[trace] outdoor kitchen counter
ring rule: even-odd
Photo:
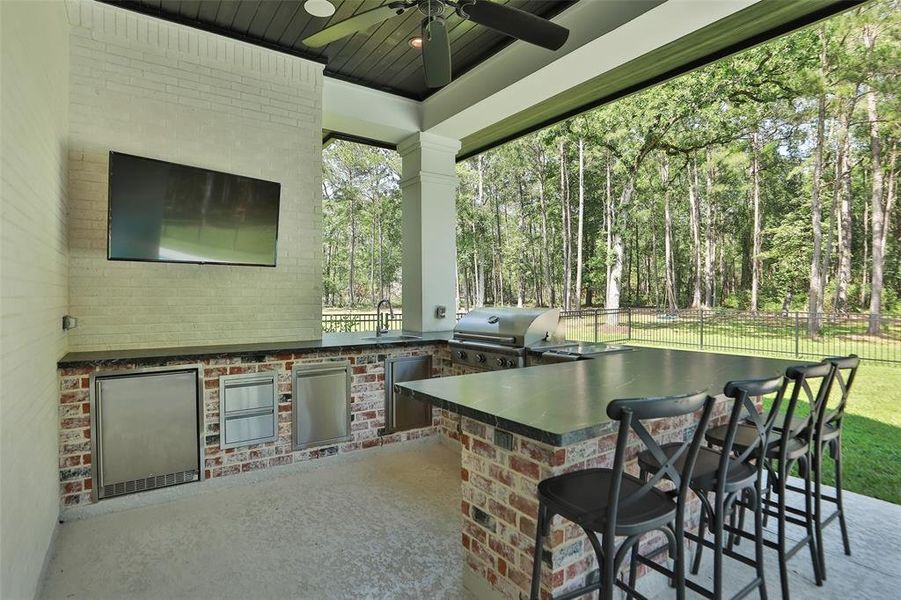
[[[633,352],[614,353],[587,360],[465,375],[397,384],[400,391],[466,417],[555,446],[565,446],[609,432],[606,410],[608,403],[617,398],[666,396],[706,390],[715,395],[721,394],[724,384],[730,380],[778,376],[795,361],[664,349],[636,348]]]
[[[617,439],[617,427],[606,415],[607,404],[616,398],[663,396],[705,390],[718,396],[727,380],[778,376],[791,361],[673,350],[637,348],[630,352],[603,354],[589,360],[496,371],[397,384],[396,389],[460,415],[463,571],[463,584],[476,598],[514,600],[528,596],[532,569],[532,546],[538,513],[537,486],[543,479],[576,470],[611,466]],[[556,517],[551,522],[542,555],[541,597],[556,597],[587,582],[596,567],[591,547],[581,530]],[[682,440],[694,428],[694,419],[689,416],[656,421],[651,431],[659,440]],[[664,543],[662,536],[644,541],[651,549]],[[638,440],[629,438],[629,452],[638,452]],[[662,580],[648,582],[666,588]],[[715,416],[726,406],[720,405]]]
[[[203,359],[231,356],[265,355],[270,354],[315,352],[323,350],[338,351],[385,347],[429,345],[450,340],[453,332],[408,332],[392,332],[376,339],[374,332],[327,333],[317,340],[286,341],[261,343],[136,349],[78,352],[72,352],[63,356],[58,363],[58,368],[66,368],[103,365],[110,366],[122,363],[135,364],[158,362],[162,360]],[[404,338],[399,335],[416,336]]]

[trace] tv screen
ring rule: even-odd
[[[121,260],[271,266],[276,264],[280,184],[110,151],[109,172],[109,209],[108,260]]]

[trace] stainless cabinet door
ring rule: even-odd
[[[295,448],[303,448],[337,442],[349,439],[349,405],[350,401],[349,366],[343,364],[337,367],[314,368],[295,371],[293,393]]]
[[[386,360],[386,398],[388,402],[389,431],[393,432],[426,427],[432,424],[432,406],[427,402],[393,393],[393,385],[397,383],[431,378],[431,357],[427,356],[390,359]]]
[[[199,469],[197,371],[193,370],[97,379],[99,440],[98,439],[100,486],[167,474]]]

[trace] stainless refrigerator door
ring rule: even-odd
[[[386,413],[388,417],[388,432],[394,432],[426,427],[432,424],[432,406],[428,403],[412,398],[395,394],[393,388],[395,383],[427,379],[431,377],[431,356],[426,356],[387,359],[385,368],[386,374]]]
[[[101,486],[190,470],[199,470],[197,372],[193,370],[104,378],[98,380],[99,436],[99,473]]]
[[[295,448],[304,448],[329,444],[350,439],[350,386],[349,365],[342,363],[336,365],[327,365],[295,369],[293,394]]]

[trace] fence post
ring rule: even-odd
[[[594,342],[597,343],[598,341],[598,309],[594,309]]]
[[[800,357],[799,347],[800,325],[800,316],[798,310],[795,313],[795,353],[796,357]]]
[[[699,312],[700,316],[700,336],[699,345],[702,350],[704,346],[704,310],[700,308]]]
[[[625,310],[627,310],[627,316],[628,328],[627,339],[632,341],[632,315],[631,306]]]

